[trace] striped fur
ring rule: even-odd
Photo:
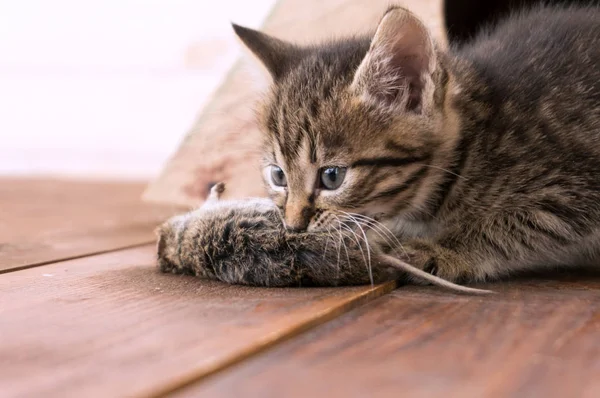
[[[541,7],[513,16],[461,48],[445,52],[436,47],[422,23],[407,10],[394,6],[386,13],[374,35],[351,37],[305,48],[269,39],[266,35],[244,28],[235,29],[240,37],[271,70],[274,82],[258,111],[264,134],[265,182],[288,224],[312,231],[326,230],[344,214],[353,213],[379,220],[402,240],[402,248],[381,241],[370,231],[370,241],[403,260],[449,280],[492,280],[521,270],[560,265],[570,266],[596,262],[600,241],[600,10],[594,7],[561,9]],[[318,182],[319,171],[328,166],[347,166],[346,178],[338,190],[321,189]],[[270,183],[269,165],[279,165],[286,174],[287,188],[277,187]]]

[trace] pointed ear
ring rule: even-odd
[[[436,67],[436,57],[434,43],[426,27],[416,16],[406,9],[396,7],[388,10],[382,19],[372,40],[370,48],[355,74],[352,87],[358,95],[365,100],[373,103],[377,106],[421,113],[432,103],[434,89],[432,75]]]
[[[301,55],[301,50],[296,46],[258,31],[238,25],[231,24],[236,34],[246,46],[264,65],[270,73],[274,80],[280,79],[289,69],[292,65],[300,59]]]

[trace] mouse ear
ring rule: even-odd
[[[225,190],[225,183],[221,182],[218,182],[211,187],[210,192],[207,198],[207,201],[218,201],[221,197],[223,193]]]
[[[270,73],[274,80],[278,80],[296,63],[302,58],[302,50],[300,47],[255,30],[235,24],[231,24],[236,34],[246,46],[262,63]]]
[[[352,87],[362,99],[381,107],[420,113],[427,107],[432,99],[434,90],[432,76],[436,66],[436,59],[435,48],[432,38],[424,24],[412,12],[400,7],[393,7],[388,10],[382,19],[373,38],[369,49],[355,74]]]

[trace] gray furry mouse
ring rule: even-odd
[[[369,247],[358,228],[354,229],[341,222],[338,228],[325,232],[294,232],[286,229],[276,205],[268,199],[256,198],[241,200],[219,200],[226,186],[220,182],[214,186],[207,201],[197,210],[171,218],[158,229],[158,263],[161,271],[194,275],[234,284],[277,287],[290,286],[327,286],[368,284],[404,278],[409,275],[415,280],[445,287],[457,292],[472,293],[484,293],[488,291],[464,287],[447,281],[415,268],[390,255],[395,250],[402,250],[387,233],[373,225],[370,231],[376,231],[389,246]]]

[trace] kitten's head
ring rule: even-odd
[[[346,212],[381,218],[391,217],[421,206],[432,164],[445,140],[441,132],[447,121],[443,109],[447,76],[440,64],[433,40],[422,22],[410,12],[402,8],[392,8],[386,12],[373,36],[348,38],[319,45],[301,47],[272,37],[260,32],[234,25],[234,29],[240,38],[268,69],[273,79],[272,87],[260,110],[260,119],[264,134],[264,178],[271,196],[282,209],[287,227],[298,230],[323,228]]]

